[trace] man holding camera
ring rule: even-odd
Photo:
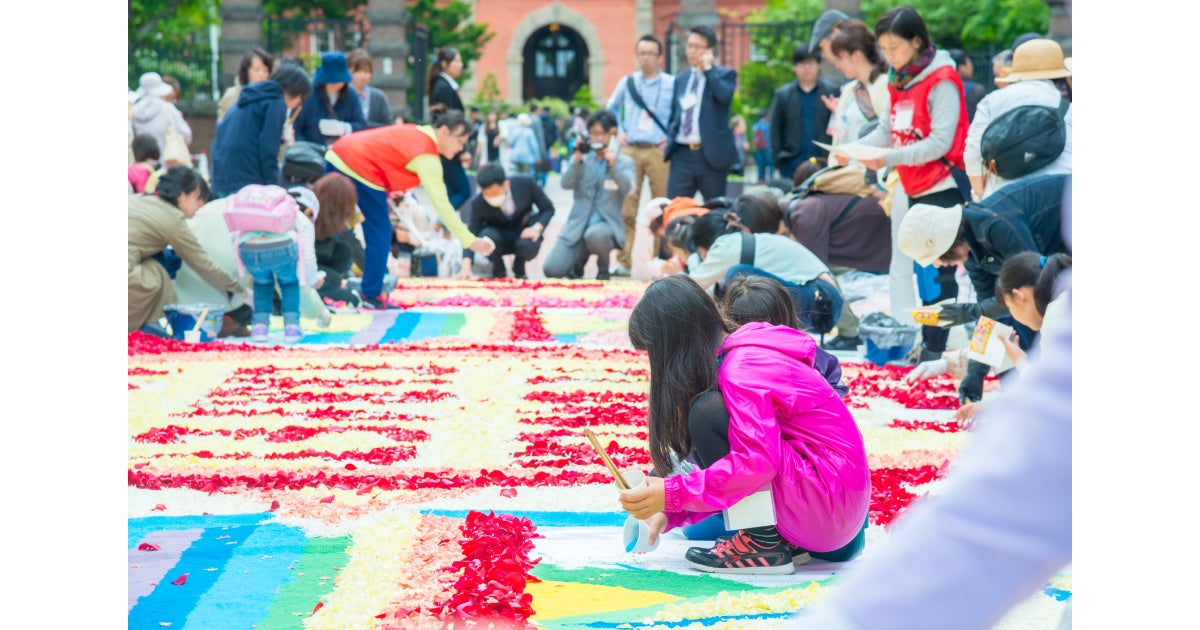
[[[574,191],[574,202],[565,224],[543,265],[544,274],[549,278],[580,277],[588,256],[597,255],[597,280],[608,280],[611,251],[623,247],[626,238],[622,213],[622,201],[634,188],[635,164],[631,157],[617,153],[613,145],[617,124],[615,116],[606,109],[592,114],[588,120],[588,142],[576,141],[575,150],[568,160],[561,181],[562,188]]]

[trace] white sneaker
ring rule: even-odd
[[[631,271],[627,268],[622,265],[616,264],[610,271],[610,276],[619,276],[628,277],[631,275]]]
[[[319,317],[317,321],[318,327],[323,329],[328,328],[331,322],[332,314],[331,310],[325,309]]]

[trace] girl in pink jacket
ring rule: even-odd
[[[685,557],[689,565],[704,572],[788,574],[809,559],[808,552],[830,552],[844,547],[859,535],[867,515],[871,489],[864,442],[854,420],[837,393],[812,366],[816,345],[811,337],[790,327],[751,322],[730,334],[711,297],[692,278],[676,274],[653,282],[630,316],[629,333],[633,346],[648,351],[651,369],[649,404],[649,449],[658,476],[649,478],[645,489],[621,496],[622,506],[635,517],[649,522],[652,540],[661,532],[701,520],[769,487],[777,524],[744,529],[710,548],[690,548]],[[671,476],[673,455],[679,460],[693,454],[700,467],[689,473]]]

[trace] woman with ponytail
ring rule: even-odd
[[[237,279],[224,271],[210,259],[187,223],[208,200],[209,190],[207,183],[193,168],[178,165],[169,168],[159,178],[154,194],[130,196],[128,210],[128,333],[140,329],[153,334],[165,335],[165,331],[154,323],[164,315],[163,307],[177,300],[173,279],[182,261],[186,263],[217,290],[231,294],[245,294],[246,290]]]
[[[462,74],[464,65],[462,57],[458,50],[452,47],[441,47],[436,51],[429,72],[427,87],[429,98],[429,114],[430,120],[444,112],[457,111],[465,113],[464,105],[458,93],[459,87],[456,79]],[[456,156],[442,156],[443,177],[449,199],[452,206],[458,208],[468,201],[472,194],[471,182],[466,173],[466,167],[470,165],[471,157],[469,153],[460,151]]]
[[[1058,253],[1046,256],[1030,251],[1014,255],[1003,263],[996,285],[995,298],[1007,307],[1013,319],[1038,333],[1037,340],[1045,327],[1062,326],[1065,308],[1060,299],[1064,292],[1055,289],[1059,276],[1071,268],[1072,260],[1070,254]],[[1006,351],[1016,367],[1021,368],[1026,360],[1026,354],[1013,339],[1003,338]]]
[[[363,305],[369,309],[386,309],[388,304],[382,288],[393,232],[389,211],[389,194],[406,192],[421,185],[432,203],[443,226],[466,248],[486,256],[491,254],[495,244],[487,237],[477,238],[461,219],[448,197],[440,157],[451,157],[460,153],[472,128],[461,111],[450,111],[435,118],[430,125],[401,124],[365,130],[344,137],[335,142],[326,153],[326,172],[339,172],[354,181],[358,205],[364,216],[365,263],[361,288]],[[470,265],[463,265],[460,275],[469,277]]]

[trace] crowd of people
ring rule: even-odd
[[[838,282],[852,271],[889,276],[892,314],[931,306],[911,358],[910,381],[948,372],[959,380],[960,419],[1014,416],[1031,407],[1028,396],[1046,395],[1048,425],[1025,433],[992,429],[978,459],[1046,433],[1035,452],[1047,456],[1020,470],[997,473],[972,462],[947,500],[921,513],[927,525],[941,512],[957,509],[968,522],[937,526],[962,543],[962,555],[946,562],[966,583],[972,557],[987,566],[1012,545],[971,543],[969,519],[986,517],[974,489],[1015,504],[1033,473],[1053,475],[1054,499],[1069,501],[1069,474],[1047,449],[1069,445],[1070,417],[1054,404],[1070,397],[1069,348],[1070,193],[1072,104],[1070,63],[1055,40],[1023,34],[997,62],[995,91],[973,82],[970,58],[936,46],[917,10],[899,5],[870,25],[833,9],[820,14],[810,40],[793,48],[795,81],[776,89],[771,107],[750,127],[731,112],[738,72],[718,64],[716,31],[701,24],[686,32],[687,69],[674,76],[661,70],[664,47],[655,35],[640,36],[633,51],[637,70],[619,80],[603,108],[578,114],[565,129],[537,105],[515,117],[465,108],[458,91],[464,60],[454,48],[437,49],[429,73],[430,123],[412,124],[394,117],[385,94],[369,85],[374,63],[364,50],[325,52],[315,73],[257,47],[245,52],[234,84],[221,99],[208,179],[194,169],[187,146],[193,133],[174,103],[178,90],[156,72],[142,75],[130,106],[129,329],[165,336],[163,308],[176,300],[225,304],[224,335],[266,342],[271,314],[282,316],[286,343],[300,340],[302,316],[327,327],[333,304],[388,310],[388,279],[401,252],[414,261],[437,257],[434,273],[472,277],[474,256],[487,257],[494,278],[526,278],[526,264],[546,251],[542,269],[549,278],[580,278],[593,255],[599,281],[622,275],[654,280],[628,321],[630,340],[650,356],[649,447],[656,473],[644,489],[622,495],[622,506],[658,534],[672,527],[696,526],[758,491],[773,495],[774,522],[723,532],[711,548],[691,548],[684,559],[697,570],[722,573],[787,573],[812,558],[846,560],[862,551],[871,484],[862,436],[842,399],[846,391],[834,352],[862,346],[858,320]],[[818,617],[850,627],[871,627],[894,598],[853,599],[895,583],[904,559],[938,546],[928,534],[901,537],[893,552],[856,576]],[[1046,542],[1045,554],[1002,567],[1004,586],[1016,590],[1069,558],[1069,512],[1064,554],[1061,506],[1048,499],[1006,527]],[[985,377],[998,368],[947,348],[950,329],[985,317],[1013,327],[1013,336],[999,339],[1016,368],[1000,374],[1000,401],[981,406]],[[553,244],[543,238],[557,210],[545,190],[551,148],[561,138],[570,147],[561,167],[561,186],[574,196]],[[774,192],[726,197],[728,174],[751,157]],[[971,592],[987,605],[954,619],[996,614],[1005,597]],[[829,60],[846,79],[839,87],[820,77],[820,61]],[[975,300],[960,299],[959,269],[968,276]],[[653,200],[639,208],[644,182]]]

